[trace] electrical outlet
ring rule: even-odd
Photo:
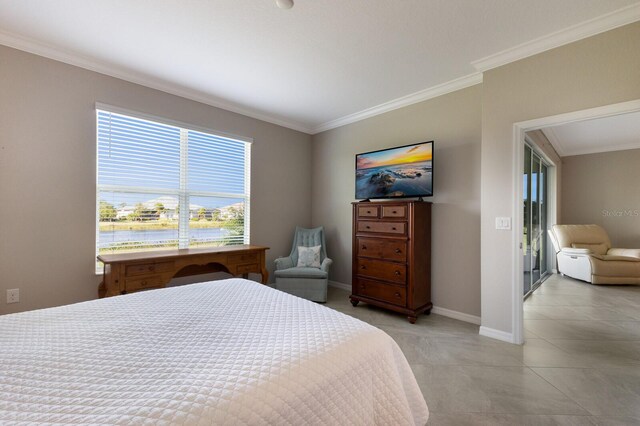
[[[16,303],[20,302],[19,301],[19,289],[7,289],[6,292],[6,296],[7,304]]]

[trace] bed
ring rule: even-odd
[[[428,409],[407,361],[396,343],[384,332],[363,322],[325,307],[244,279],[230,279],[138,293],[0,317],[0,424],[25,423],[145,425],[150,424],[274,424],[297,425],[305,424],[424,425],[428,418]]]

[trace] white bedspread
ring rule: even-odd
[[[408,363],[396,343],[385,333],[365,323],[322,306],[246,280],[231,279],[133,294],[66,306],[0,317],[0,424],[31,423],[136,425],[141,424],[275,424],[279,425],[326,424],[399,425],[427,423],[428,410]]]

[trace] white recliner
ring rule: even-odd
[[[640,249],[633,249],[611,248],[611,242],[608,235],[604,229],[597,225],[554,225],[549,234],[557,255],[558,271],[567,276],[594,284],[640,284]]]

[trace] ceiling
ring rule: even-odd
[[[640,148],[640,111],[638,112],[630,113],[571,123],[541,129],[556,151],[561,157]]]
[[[309,133],[314,133],[480,82],[482,70],[640,19],[640,4],[635,0],[347,0],[297,0],[294,9],[280,10],[269,0],[0,0],[0,43],[139,83]]]

